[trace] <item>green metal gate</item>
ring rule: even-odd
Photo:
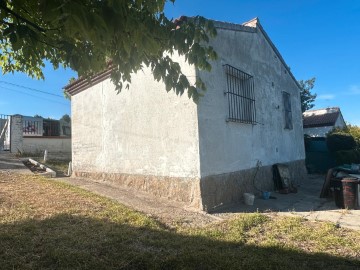
[[[326,140],[325,138],[320,138],[314,137],[316,138],[307,138],[305,142],[306,154],[306,166],[309,173],[325,173],[329,169],[336,166],[336,162],[334,156],[329,151],[327,147]]]

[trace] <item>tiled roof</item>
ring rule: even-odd
[[[101,72],[100,72],[89,78],[79,78],[65,86],[64,88],[67,93],[71,95],[74,95],[108,78],[111,76],[112,69],[110,66],[109,68]]]
[[[315,110],[310,110],[303,113],[303,127],[305,128],[318,127],[330,126],[334,126],[340,114],[341,113],[339,108],[337,107],[334,107],[330,108]]]

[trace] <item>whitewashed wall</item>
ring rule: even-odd
[[[302,114],[301,113],[299,89],[271,47],[260,32],[255,33],[251,32],[218,29],[218,36],[211,42],[220,57],[212,65],[212,73],[202,72],[197,73],[207,84],[208,91],[198,106],[201,174],[202,177],[238,171],[255,167],[258,160],[264,166],[276,163],[304,160],[305,156],[303,141]],[[223,68],[223,64],[228,64],[253,76],[255,87],[257,124],[253,125],[231,122],[227,122],[228,104],[227,97],[224,93],[227,88],[226,75]],[[282,97],[282,91],[288,92],[291,96],[293,130],[284,129],[284,109]]]
[[[52,159],[71,159],[71,137],[52,137],[54,138],[48,137],[35,137],[31,138],[27,137],[23,137],[23,142],[22,146],[23,148],[23,152],[29,155],[33,154],[39,155],[43,155],[45,150],[48,150],[49,157]]]
[[[72,128],[73,150],[73,171],[90,172],[121,173],[147,175],[182,177],[199,177],[199,157],[197,113],[196,104],[185,95],[181,97],[176,96],[173,91],[166,93],[164,83],[154,81],[153,77],[149,68],[134,75],[129,90],[124,89],[118,95],[112,82],[108,79],[72,97]],[[185,64],[183,60],[179,59],[185,73],[191,78],[195,78],[195,69]]]

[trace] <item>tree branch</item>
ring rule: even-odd
[[[7,12],[11,14],[16,18],[30,25],[34,28],[41,32],[46,32],[46,29],[45,29],[34,23],[21,16],[6,6],[7,5],[3,3],[5,2],[1,2],[0,5],[0,9],[2,9]]]

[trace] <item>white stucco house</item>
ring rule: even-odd
[[[304,111],[303,116],[303,126],[304,134],[313,137],[326,137],[327,133],[335,128],[343,128],[347,126],[342,115],[341,111],[339,107],[330,107],[322,109]]]
[[[305,176],[303,132],[299,90],[297,82],[280,54],[256,18],[241,25],[214,21],[218,36],[210,41],[218,55],[218,60],[212,62],[212,72],[201,71],[195,67],[187,64],[182,57],[172,56],[178,62],[186,75],[191,79],[198,75],[206,83],[207,91],[197,105],[185,95],[179,96],[172,92],[166,93],[164,84],[154,80],[150,70],[146,69],[133,75],[130,90],[124,90],[118,94],[109,78],[111,71],[105,71],[93,77],[90,81],[80,79],[66,86],[66,91],[71,95],[72,113],[72,150],[73,172],[75,176],[87,177],[112,184],[130,187],[148,192],[163,197],[184,202],[194,207],[208,211],[213,211],[223,206],[239,202],[242,198],[244,192],[255,192],[254,183],[258,189],[269,190],[273,188],[272,165],[276,163],[284,163],[288,164],[293,180],[298,183]]]

